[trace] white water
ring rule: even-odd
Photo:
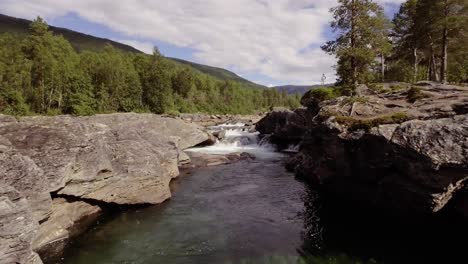
[[[236,124],[224,124],[208,128],[213,131],[226,131],[225,137],[214,145],[206,147],[188,149],[187,151],[218,155],[222,155],[234,153],[245,152],[253,155],[261,159],[267,159],[281,157],[282,153],[275,152],[275,147],[267,142],[259,142],[259,132],[254,133],[246,131],[245,125],[241,123]]]

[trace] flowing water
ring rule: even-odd
[[[286,172],[282,163],[283,155],[275,152],[273,147],[267,144],[259,144],[257,133],[244,132],[241,124],[213,128],[227,130],[225,138],[214,146],[190,150],[212,154],[223,154],[235,152],[247,152],[255,155],[257,159],[216,167],[198,169],[190,175],[181,177],[172,183],[173,198],[161,205],[135,211],[127,211],[98,225],[74,242],[63,259],[64,263],[236,263],[242,262],[256,263],[273,258],[284,260],[296,259],[303,242],[302,236],[304,228],[304,199],[307,195],[305,186],[294,179],[293,175]]]
[[[414,224],[408,224],[410,219],[379,218],[365,209],[359,210],[357,205],[335,204],[325,211],[326,205],[317,198],[317,194],[298,181],[284,169],[283,162],[285,154],[278,153],[266,140],[260,141],[257,133],[248,132],[242,123],[210,128],[214,130],[226,130],[225,138],[213,146],[189,150],[211,154],[224,154],[236,152],[249,152],[258,158],[217,167],[201,168],[172,182],[173,197],[161,205],[135,210],[128,210],[108,217],[71,244],[60,263],[74,264],[103,263],[198,263],[202,264],[233,263],[331,263],[337,264],[360,263],[467,263],[452,260],[465,258],[464,243],[456,243],[456,237],[466,238],[466,233],[456,226],[413,220]],[[297,146],[289,146],[288,152],[297,151]]]

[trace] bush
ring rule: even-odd
[[[410,88],[407,93],[407,101],[411,103],[415,103],[418,100],[429,97],[428,95],[423,92],[422,88],[413,86],[413,87]]]
[[[328,88],[319,88],[311,90],[310,94],[311,96],[319,101],[325,101],[333,99],[339,96],[336,93],[334,88],[330,87]]]
[[[0,91],[0,112],[9,115],[13,115],[17,116],[26,115],[29,113],[29,108],[22,95],[19,91]]]

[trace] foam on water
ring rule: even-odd
[[[275,147],[267,142],[259,142],[259,132],[251,132],[245,131],[245,124],[239,123],[233,125],[229,124],[225,124],[209,128],[210,130],[217,131],[226,131],[225,137],[214,145],[206,147],[188,149],[187,151],[211,154],[217,154],[222,155],[234,153],[245,152],[253,155],[261,159],[265,159],[281,157],[282,153],[275,152]]]

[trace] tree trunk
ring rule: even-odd
[[[438,71],[437,72],[438,65],[437,60],[434,54],[433,53],[431,57],[432,67],[432,75],[433,73],[432,79],[433,81],[438,82],[440,81],[440,77]]]
[[[413,49],[414,61],[414,66],[413,64],[414,69],[412,70],[414,70],[413,75],[413,83],[416,83],[418,80],[418,59],[417,48],[415,48]]]
[[[445,84],[446,82],[447,84],[447,76],[448,50],[448,30],[447,19],[449,14],[448,7],[448,0],[443,1],[445,5],[444,14],[444,26],[442,40],[442,57],[440,73],[441,82]]]
[[[383,53],[381,55],[381,81],[384,82],[385,82],[385,57]]]
[[[355,22],[356,17],[355,4],[355,0],[352,0],[351,3],[352,4],[351,11],[351,49],[355,49],[356,45],[356,41]],[[356,60],[356,59],[353,53],[351,60],[351,65],[353,73],[352,78],[353,83],[356,87],[358,84],[358,72]],[[354,54],[354,50],[353,51]]]

